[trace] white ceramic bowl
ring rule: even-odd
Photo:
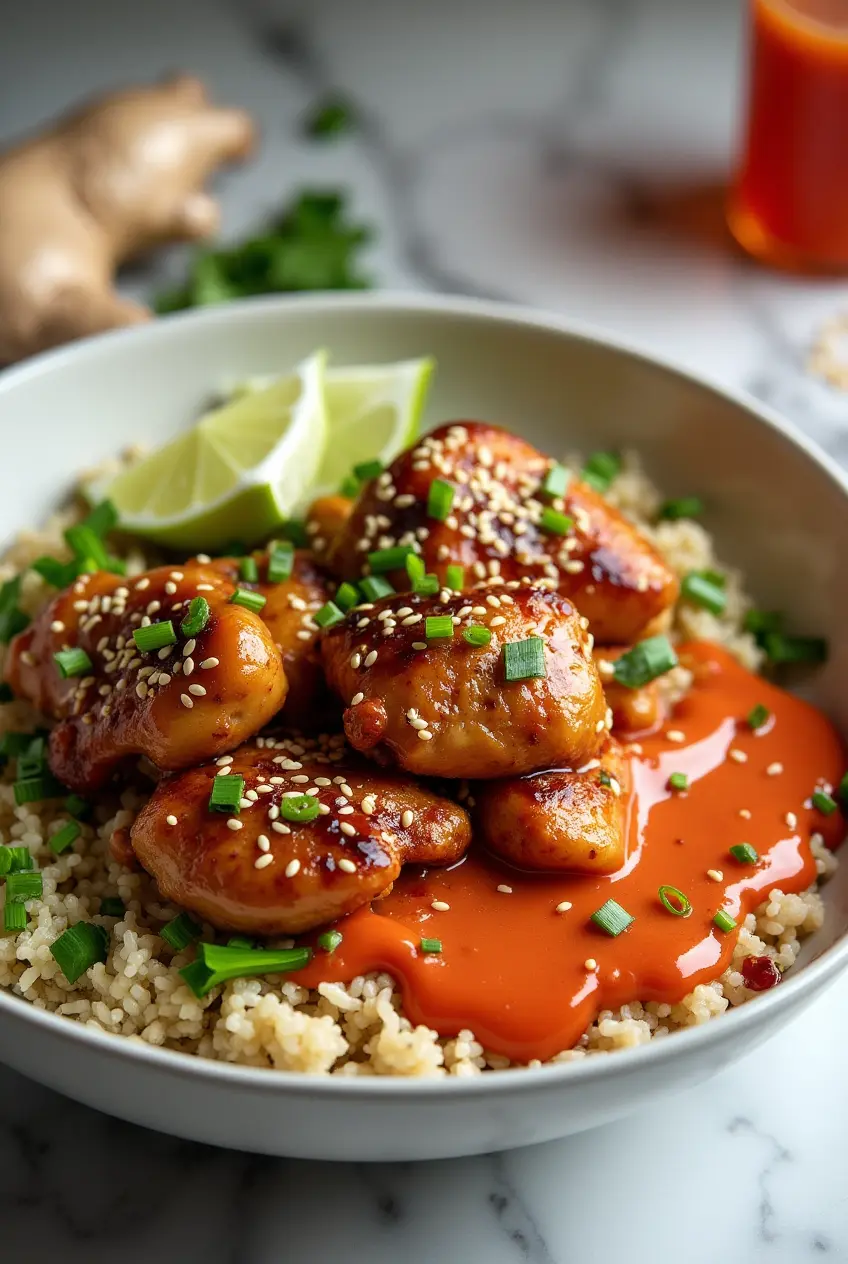
[[[792,610],[802,629],[828,636],[832,655],[812,684],[811,695],[848,733],[848,498],[845,477],[823,454],[767,410],[558,319],[470,301],[380,295],[275,299],[200,311],[70,346],[0,376],[0,416],[5,445],[0,474],[0,538],[40,519],[67,491],[74,472],[139,438],[157,444],[189,419],[224,378],[282,370],[317,346],[326,346],[338,362],[362,362],[434,354],[439,365],[427,419],[482,418],[504,423],[557,456],[576,448],[639,447],[650,473],[669,494],[704,492],[722,556],[747,570],[750,587],[761,604]],[[193,1139],[246,1150],[317,1159],[404,1160],[465,1155],[543,1141],[603,1123],[661,1095],[705,1079],[793,1019],[848,965],[848,863],[827,889],[827,924],[808,942],[800,963],[779,988],[708,1024],[637,1049],[564,1066],[488,1074],[472,1080],[355,1080],[316,1078],[216,1063],[104,1034],[42,1011],[7,993],[0,993],[0,1060],[65,1094],[133,1122]]]

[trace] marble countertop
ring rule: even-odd
[[[134,7],[101,0],[32,0],[19,6],[0,46],[0,141],[34,125],[86,92],[184,67],[203,76],[219,98],[252,109],[263,127],[263,148],[254,163],[219,180],[226,235],[245,233],[303,183],[349,186],[356,212],[380,229],[368,264],[381,285],[499,297],[578,316],[775,404],[842,461],[848,461],[848,399],[810,377],[805,368],[811,340],[823,322],[848,308],[848,284],[773,276],[733,253],[722,228],[721,201],[738,119],[742,4],[724,0],[435,0],[414,6],[393,0],[150,0]],[[28,1261],[58,1255],[68,1263],[205,1260],[205,1264],[270,1264],[290,1260],[425,1264],[460,1259],[476,1264],[564,1264],[614,1260],[797,1264],[818,1257],[848,1262],[848,1199],[843,1171],[848,1099],[843,1040],[848,1039],[848,977],[766,1047],[696,1090],[583,1137],[498,1156],[423,1165],[335,1166],[232,1154],[170,1139],[110,1120],[0,1069],[0,1257]],[[312,146],[299,136],[297,114],[329,88],[342,89],[358,106],[362,129],[336,145]],[[126,278],[127,291],[142,296],[181,271],[182,255],[176,250]]]

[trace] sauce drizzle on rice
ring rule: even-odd
[[[680,648],[681,658],[696,674],[692,690],[675,711],[673,726],[631,747],[634,793],[628,823],[628,861],[618,873],[601,878],[523,874],[474,849],[453,869],[405,872],[388,897],[344,919],[343,941],[331,956],[319,950],[309,967],[292,977],[311,988],[328,981],[345,982],[376,968],[388,969],[400,982],[407,1017],[450,1037],[470,1027],[484,1047],[517,1061],[545,1060],[574,1045],[597,1012],[638,999],[677,1003],[697,985],[716,978],[729,964],[738,932],[723,933],[712,922],[721,908],[739,923],[777,886],[786,894],[805,890],[817,877],[809,839],[818,832],[834,847],[845,829],[841,812],[825,817],[809,801],[815,788],[837,784],[845,765],[845,749],[829,721],[813,707],[742,668],[723,648],[695,641]],[[636,920],[614,939],[591,923],[591,914],[612,897]],[[693,904],[690,917],[674,917],[660,903],[657,892],[662,884],[680,888]],[[729,846],[745,842],[757,850],[759,861],[744,865],[729,855]],[[771,714],[764,727],[753,732],[745,718],[760,704]],[[689,790],[674,791],[667,782],[673,771],[687,774]],[[421,938],[439,938],[441,954],[421,952]]]

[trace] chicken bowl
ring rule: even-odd
[[[153,1128],[232,1147],[311,1158],[411,1159],[474,1153],[544,1140],[592,1126],[707,1075],[763,1040],[822,990],[848,959],[848,894],[838,859],[846,791],[842,529],[848,516],[843,476],[775,417],[635,352],[549,318],[467,301],[375,296],[262,301],[191,314],[54,352],[0,378],[10,443],[4,470],[0,831],[0,1056],[13,1067],[94,1106]],[[375,376],[392,382],[369,412],[364,384]]]

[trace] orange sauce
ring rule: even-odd
[[[530,875],[507,868],[476,847],[452,870],[405,871],[389,896],[339,923],[345,939],[332,956],[318,949],[308,968],[293,977],[311,986],[384,968],[400,981],[407,1016],[449,1037],[468,1027],[487,1048],[516,1060],[546,1059],[573,1045],[598,1012],[638,999],[677,1003],[699,983],[717,978],[729,963],[737,935],[718,931],[711,919],[721,907],[739,922],[774,886],[791,893],[807,888],[817,875],[808,839],[818,831],[834,846],[844,831],[840,812],[825,816],[809,804],[816,785],[838,783],[846,765],[844,747],[827,719],[813,707],[741,668],[724,650],[706,643],[691,643],[680,654],[696,672],[696,683],[663,732],[643,739],[631,753],[634,787],[629,813],[627,862],[617,874],[598,878],[569,875]],[[636,919],[626,931],[612,939],[590,922],[590,915],[612,897]],[[675,917],[665,910],[656,893],[664,883],[680,888],[693,904],[690,917]],[[740,864],[729,855],[729,846],[748,841],[761,858],[755,865]],[[745,718],[760,703],[771,713],[762,730],[752,731]],[[668,789],[671,772],[686,772],[690,788],[686,793]],[[428,956],[419,949],[421,936],[441,939],[443,952]],[[449,911],[433,911],[433,900],[449,903]],[[573,905],[566,913],[555,910],[562,900]],[[730,750],[743,752],[744,763],[729,755]]]
[[[845,269],[848,265],[848,0],[754,0],[748,124],[743,157],[729,211],[730,228],[742,246],[751,253],[779,266]]]

